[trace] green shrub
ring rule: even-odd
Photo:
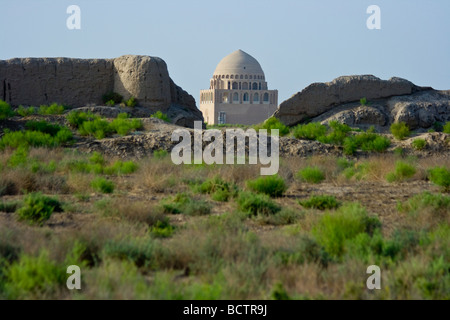
[[[168,218],[167,220],[167,218],[162,221],[160,219],[154,226],[150,227],[149,231],[152,237],[157,238],[167,238],[171,237],[175,229],[170,223]]]
[[[434,215],[447,214],[450,212],[450,196],[446,196],[441,194],[432,194],[428,192],[424,192],[413,197],[407,201],[403,203],[399,203],[397,207],[399,211],[404,212],[408,212],[412,214],[419,214],[427,209],[431,209]]]
[[[104,178],[98,177],[99,178],[95,178],[91,183],[91,186],[95,191],[107,194],[113,193],[115,188],[114,183]]]
[[[72,140],[72,133],[66,128],[62,128],[54,138],[49,134],[44,133],[37,131],[21,131],[9,132],[7,131],[0,141],[0,149],[3,149],[7,147],[13,148],[17,148],[21,147],[25,148],[32,147],[56,147],[60,145],[68,142]]]
[[[443,133],[450,134],[450,122],[447,122],[444,126],[442,130]]]
[[[428,173],[429,180],[436,185],[441,187],[445,191],[450,191],[450,170],[444,167],[436,167],[429,170]]]
[[[20,105],[16,111],[17,114],[23,117],[25,117],[37,114],[37,111],[35,107],[31,107],[25,108],[24,106]]]
[[[368,103],[367,98],[363,97],[365,98],[361,98],[360,101],[361,106],[365,106],[369,104]]]
[[[91,121],[98,119],[100,119],[100,117],[93,114],[94,113],[89,112],[75,111],[71,111],[66,117],[67,120],[72,127],[77,128],[81,127],[84,122]]]
[[[41,105],[38,112],[41,115],[59,115],[65,112],[65,107],[56,103],[54,103],[49,106],[47,105]]]
[[[32,131],[38,131],[44,133],[50,134],[52,136],[56,136],[56,134],[63,128],[60,126],[51,124],[46,121],[28,121],[25,125],[26,129]]]
[[[412,165],[405,162],[400,161],[396,161],[395,171],[390,173],[386,176],[387,181],[389,182],[402,181],[406,179],[408,179],[415,175],[416,171],[416,168]]]
[[[321,210],[337,209],[341,204],[338,202],[334,196],[320,195],[322,196],[313,196],[311,197],[307,200],[303,201],[299,201],[299,204],[306,208],[311,208]]]
[[[129,107],[133,108],[134,107],[137,105],[137,101],[135,97],[131,96],[133,97],[131,97],[127,100],[125,102],[126,106]]]
[[[108,134],[112,133],[112,129],[111,129],[108,121],[101,119],[96,119],[92,121],[87,121],[83,122],[79,129],[79,131],[80,135],[85,136],[93,136],[97,139],[101,139],[105,138]]]
[[[114,100],[110,100],[105,103],[106,105],[111,107],[115,106],[116,102],[115,104]]]
[[[354,161],[349,160],[345,158],[339,158],[337,161],[337,165],[339,169],[340,170],[344,170],[349,168],[353,168],[355,164]]]
[[[20,166],[26,165],[28,162],[28,149],[24,147],[19,147],[19,148],[15,150],[11,156],[8,161],[8,166],[14,168]]]
[[[102,96],[102,99],[103,103],[107,104],[108,102],[112,101],[113,105],[118,104],[120,104],[123,100],[123,96],[122,96],[119,94],[114,92],[110,92]]]
[[[426,147],[427,143],[426,140],[422,139],[415,139],[412,143],[412,147],[417,150],[422,150]]]
[[[22,255],[19,261],[15,262],[6,270],[6,277],[5,290],[9,299],[39,299],[52,297],[57,294],[59,288],[64,286],[66,279],[65,269],[51,261],[46,251],[41,251],[38,257],[34,257],[27,255]]]
[[[399,140],[404,140],[405,138],[410,136],[410,130],[406,123],[402,122],[398,123],[393,123],[390,128],[390,130],[394,137]]]
[[[275,129],[279,130],[279,136],[284,136],[290,133],[290,128],[283,124],[280,120],[274,117],[271,117],[268,119],[263,123],[255,126],[255,130],[259,130],[264,129],[268,130],[268,134],[270,134],[269,130],[273,130]]]
[[[53,212],[62,212],[62,206],[60,202],[56,199],[45,196],[40,193],[31,193],[24,198],[23,202],[23,206],[17,210],[17,214],[21,220],[26,220],[30,222],[42,223],[49,219]]]
[[[250,216],[263,215],[271,215],[275,214],[282,209],[274,202],[273,202],[269,196],[262,194],[256,194],[248,192],[242,192],[237,199],[237,202],[239,210],[245,213]]]
[[[4,120],[10,117],[14,116],[14,112],[12,110],[11,106],[6,102],[2,100],[0,100],[0,121]]]
[[[143,125],[141,121],[138,119],[128,119],[128,115],[125,113],[123,113],[118,115],[117,119],[113,120],[110,124],[109,126],[112,132],[117,132],[118,134],[123,136],[128,134],[132,131],[142,129]]]
[[[236,185],[225,181],[218,176],[207,180],[194,188],[194,190],[204,194],[210,194],[213,200],[222,202],[226,202],[231,198],[237,195],[238,190]]]
[[[136,172],[138,168],[138,165],[132,161],[128,161],[124,162],[120,161],[116,161],[115,163],[110,166],[104,168],[103,172],[106,174],[111,175],[116,174],[114,175],[119,175],[123,174],[127,175]]]
[[[429,130],[435,130],[432,132],[443,132],[444,128],[444,125],[440,122],[435,122],[433,125],[432,129]]]
[[[191,216],[195,216],[206,215],[211,212],[211,205],[207,202],[201,199],[197,199],[186,193],[179,193],[174,197],[166,199],[162,202],[162,207],[165,213],[172,214],[185,214]]]
[[[338,121],[331,121],[329,124],[329,129],[330,127],[328,134],[323,136],[318,137],[317,140],[323,143],[341,145],[345,142],[344,141],[351,129],[348,125],[339,123]]]
[[[280,211],[270,215],[259,215],[257,219],[259,223],[270,225],[278,226],[294,224],[298,222],[304,215],[304,213],[294,209],[288,208],[282,208]]]
[[[258,193],[263,193],[268,195],[271,197],[281,197],[287,189],[286,183],[283,178],[278,175],[272,176],[266,176],[260,177],[254,180],[247,181],[247,187],[251,190]]]
[[[154,251],[155,251],[153,242],[149,241],[127,240],[113,240],[106,243],[102,251],[102,256],[105,258],[110,258],[120,260],[125,260],[134,263],[138,267],[149,267],[153,263],[154,257]]]
[[[295,138],[299,139],[316,140],[321,137],[325,136],[325,135],[327,131],[327,127],[321,124],[316,122],[312,122],[312,123],[301,125],[296,126],[293,130]]]
[[[151,114],[151,118],[156,118],[164,121],[168,123],[172,122],[171,121],[169,117],[165,114],[160,111],[158,111],[152,115]]]
[[[311,183],[317,184],[323,182],[321,181],[325,180],[325,175],[321,169],[317,167],[306,167],[298,172],[297,175],[298,178],[306,182]]]
[[[368,132],[363,133],[359,134],[346,138],[343,143],[344,149],[344,153],[348,155],[353,155],[358,149],[362,149],[363,151],[370,152],[383,152],[390,146],[391,142],[388,138],[379,135],[374,133]]]
[[[319,244],[322,245],[329,254],[336,257],[340,257],[344,252],[344,247],[345,241],[353,238],[362,233],[366,232],[370,234],[381,225],[377,218],[369,217],[366,210],[359,204],[355,203],[351,203],[343,206],[334,212],[327,213],[321,217],[317,224],[313,229],[313,232]]]

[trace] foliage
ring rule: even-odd
[[[422,150],[426,147],[427,143],[426,140],[422,139],[415,139],[412,143],[412,147],[417,150]]]
[[[317,184],[323,182],[321,181],[325,180],[325,175],[322,170],[318,167],[306,167],[298,172],[296,177],[306,182],[311,183]]]
[[[245,213],[250,216],[263,215],[271,215],[275,214],[281,210],[280,206],[279,206],[268,196],[264,194],[257,194],[249,192],[242,192],[237,199],[238,206],[239,210]]]
[[[66,108],[65,107],[65,106],[55,103],[54,103],[50,105],[41,105],[39,108],[38,113],[41,115],[58,115],[63,114]]]
[[[114,92],[110,92],[102,96],[102,100],[105,104],[111,101],[115,104],[120,104],[123,100],[123,96],[122,96],[119,94]]]
[[[311,208],[321,210],[337,209],[341,204],[338,202],[334,196],[320,195],[322,196],[313,196],[311,197],[307,200],[303,201],[299,201],[299,204],[306,208]]]
[[[442,167],[437,167],[430,169],[428,172],[428,176],[431,182],[432,182],[436,185],[441,187],[444,191],[450,191],[450,171],[448,168]]]
[[[398,122],[400,123],[393,123],[390,128],[390,130],[394,137],[398,140],[404,140],[405,138],[410,136],[410,130],[406,123],[402,122]]]
[[[42,223],[49,219],[53,212],[62,212],[62,206],[60,202],[56,199],[45,196],[40,193],[31,193],[24,198],[23,202],[23,206],[16,211],[20,219],[30,221],[28,222]]]
[[[283,178],[278,175],[272,176],[266,176],[260,177],[254,180],[247,181],[247,187],[251,190],[258,193],[263,193],[268,195],[271,197],[281,197],[287,189],[286,183]]]
[[[94,190],[102,193],[109,194],[114,192],[115,186],[113,182],[108,180],[104,178],[99,177],[92,180],[91,185],[91,186]]]
[[[151,118],[156,118],[164,121],[168,123],[172,122],[171,121],[171,119],[165,114],[160,111],[158,111],[152,115],[151,114]]]
[[[401,161],[397,161],[395,167],[395,171],[390,173],[386,176],[387,181],[390,182],[401,181],[410,178],[415,175],[416,171],[416,168],[412,165],[408,163]]]
[[[2,100],[0,100],[0,121],[4,120],[10,117],[14,116],[14,112],[12,110],[11,106],[6,102]]]
[[[255,126],[255,130],[259,130],[263,129],[270,130],[275,130],[273,129],[279,130],[279,136],[284,136],[290,133],[290,128],[283,124],[280,120],[274,117],[271,117],[268,119],[263,123]],[[270,134],[269,130],[267,134]]]

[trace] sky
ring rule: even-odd
[[[450,0],[444,0],[263,0],[159,0],[130,0],[126,1],[110,0],[0,0],[0,59],[4,60],[16,57],[114,58],[126,54],[158,56],[166,61],[172,80],[196,98],[198,106],[200,89],[209,89],[209,81],[222,58],[239,48],[256,58],[262,66],[270,89],[279,89],[279,104],[314,82],[327,82],[344,75],[369,74],[385,79],[395,76],[407,79],[418,85],[444,90],[450,90]],[[67,9],[72,4],[81,8],[81,30],[69,30],[66,25]],[[368,30],[366,23],[370,15],[366,11],[370,5],[377,5],[381,10],[381,30]]]

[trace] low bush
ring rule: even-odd
[[[199,185],[194,185],[194,190],[204,194],[210,194],[213,200],[217,201],[226,202],[231,198],[237,196],[238,189],[236,185],[225,181],[218,176],[214,177],[205,181]]]
[[[72,127],[77,128],[77,129],[81,127],[84,122],[91,121],[95,120],[100,118],[100,117],[90,112],[75,111],[71,111],[66,117],[67,120]]]
[[[3,149],[7,147],[14,148],[25,147],[23,148],[34,147],[56,147],[69,142],[74,138],[70,130],[66,128],[62,128],[54,137],[49,134],[38,131],[19,131],[11,132],[7,131],[0,141],[0,149]]]
[[[104,178],[99,177],[92,180],[91,185],[91,186],[95,191],[107,194],[113,193],[115,188],[115,186],[113,182],[108,180]]]
[[[80,135],[85,136],[93,136],[97,139],[103,139],[109,134],[113,132],[110,126],[108,121],[101,119],[96,119],[92,121],[87,121],[83,122],[79,129],[79,131]]]
[[[162,201],[162,207],[165,213],[172,214],[185,214],[191,216],[197,216],[206,215],[211,212],[211,205],[207,202],[201,199],[195,198],[190,195],[186,193],[179,193],[174,197],[166,199]]]
[[[442,132],[448,134],[450,134],[450,122],[447,122],[443,127]]]
[[[165,114],[160,111],[158,111],[152,115],[151,114],[151,118],[156,118],[164,121],[168,123],[172,122],[171,121],[171,119]]]
[[[102,251],[103,259],[110,258],[120,260],[125,260],[134,263],[138,267],[149,267],[153,263],[154,257],[154,246],[153,242],[149,241],[145,241],[131,240],[126,239],[122,240],[113,240],[106,243]]]
[[[167,238],[171,237],[174,232],[175,228],[170,224],[169,219],[165,218],[167,219],[157,221],[155,225],[151,227],[149,231],[152,237],[157,238]]]
[[[128,134],[132,131],[142,129],[143,125],[141,121],[138,119],[128,119],[128,115],[125,113],[123,113],[118,115],[117,119],[114,120],[110,123],[109,128],[110,126],[112,132],[115,132],[123,136]]]
[[[6,294],[9,299],[29,299],[56,298],[56,294],[65,284],[67,277],[66,271],[64,267],[58,265],[49,258],[49,254],[45,251],[41,251],[39,256],[35,257],[27,255],[22,255],[19,260],[11,265],[6,271],[6,275],[5,288]]]
[[[307,200],[303,201],[299,201],[299,204],[306,208],[311,208],[321,210],[337,209],[341,204],[338,202],[334,196],[320,195],[322,196],[313,196],[311,197]]]
[[[2,100],[0,100],[0,121],[4,120],[15,115],[10,105],[6,102]]]
[[[50,218],[53,212],[61,212],[63,211],[61,203],[56,199],[45,196],[40,193],[31,193],[24,198],[23,202],[23,206],[18,209],[17,213],[20,219],[35,223],[39,223],[41,224]]]
[[[166,150],[160,149],[162,150],[155,150],[153,153],[153,157],[156,159],[162,159],[166,158],[169,154],[170,153]]]
[[[20,105],[16,111],[17,114],[23,117],[25,117],[37,114],[37,112],[36,108],[32,106],[32,107],[25,108],[24,106]]]
[[[301,179],[303,181],[316,184],[321,183],[324,179],[325,181],[325,175],[321,169],[317,167],[306,167],[298,172],[297,174],[297,178]]]
[[[420,214],[427,210],[431,210],[433,215],[447,215],[450,211],[450,196],[446,196],[442,194],[433,194],[428,192],[424,192],[413,197],[407,201],[403,203],[399,203],[397,207],[399,211],[404,212],[408,212],[412,214]]]
[[[64,113],[65,109],[65,107],[56,103],[54,103],[50,105],[41,105],[39,108],[38,113],[41,115],[59,115]]]
[[[136,98],[132,96],[133,97],[130,97],[127,101],[126,99],[125,103],[127,107],[131,107],[132,108],[136,106],[138,102],[137,102]]]
[[[376,217],[370,217],[365,209],[360,205],[356,203],[351,203],[343,206],[336,211],[331,213],[327,213],[321,217],[317,224],[313,229],[313,232],[319,244],[323,246],[330,255],[336,257],[341,257],[344,252],[345,241],[353,238],[362,233],[372,233],[382,225]]]
[[[327,127],[321,124],[316,122],[312,122],[312,123],[301,125],[296,126],[293,130],[293,134],[295,138],[299,139],[316,140],[325,135],[327,131]]]
[[[394,137],[398,140],[403,140],[408,137],[410,136],[410,130],[406,123],[402,122],[398,123],[393,123],[390,128],[390,130]]]
[[[331,121],[329,124],[329,129],[327,134],[318,138],[317,140],[323,143],[341,145],[345,142],[344,141],[348,135],[349,132],[351,132],[351,128],[348,125],[339,123],[338,121]]]
[[[397,161],[395,167],[395,171],[390,173],[386,176],[387,181],[392,183],[393,182],[404,181],[402,180],[408,179],[415,175],[416,171],[417,171],[415,167],[412,165],[408,163],[401,161]]]
[[[46,121],[28,121],[25,125],[26,129],[32,131],[38,131],[44,133],[50,134],[52,136],[56,136],[56,134],[63,128],[60,126],[51,124]]]
[[[245,213],[250,216],[265,215],[271,215],[275,214],[281,210],[281,207],[271,200],[269,196],[262,194],[257,194],[249,192],[242,192],[237,199],[237,202],[239,210]]]
[[[431,182],[440,187],[445,191],[450,191],[450,171],[448,168],[442,167],[437,167],[429,169],[428,173],[428,177]]]
[[[388,138],[379,135],[374,133],[368,132],[363,133],[354,135],[345,139],[343,144],[344,148],[344,153],[348,155],[352,155],[359,149],[368,152],[383,152],[390,146],[391,142]]]
[[[263,193],[268,195],[271,197],[281,197],[287,189],[286,183],[283,178],[278,175],[272,176],[266,176],[260,177],[254,180],[247,181],[247,187],[251,190],[258,193]]]
[[[283,124],[280,120],[274,117],[272,117],[268,119],[263,123],[255,126],[255,130],[259,130],[264,129],[268,130],[267,134],[271,134],[270,130],[274,130],[275,129],[279,130],[279,136],[284,136],[290,133],[290,128]]]
[[[412,147],[417,150],[419,150],[419,151],[424,149],[425,148],[427,144],[426,140],[422,139],[415,139],[412,143]]]

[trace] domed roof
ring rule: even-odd
[[[264,76],[264,73],[258,61],[250,55],[245,52],[241,50],[237,50],[224,58],[221,61],[217,66],[214,75],[246,75],[244,74],[253,75],[260,75]]]

